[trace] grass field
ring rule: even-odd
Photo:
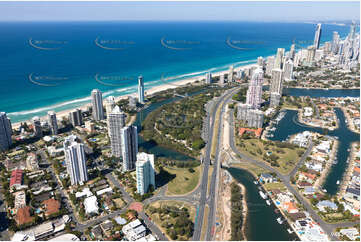
[[[270,183],[264,184],[264,187],[268,190],[278,189],[282,191],[285,190],[286,190],[286,189],[285,185],[281,182],[277,182],[273,183]]]
[[[186,202],[174,201],[157,201],[152,203],[148,206],[151,206],[155,208],[159,208],[165,205],[168,206],[175,206],[179,208],[183,207],[187,208],[189,212],[190,218],[193,222],[194,224],[196,212],[196,208],[192,205]],[[167,234],[167,232],[166,228],[161,225],[164,225],[164,221],[166,221],[170,223],[174,223],[174,219],[170,216],[168,214],[164,216],[165,215],[161,216],[157,213],[150,213],[149,208],[146,209],[147,214],[151,217],[152,221],[160,228],[163,233],[167,235],[168,239],[171,240]],[[177,240],[187,240],[186,236],[183,238],[181,237]]]
[[[244,146],[238,145],[238,149],[242,152],[255,159],[260,161],[264,161],[264,157],[267,152],[271,152],[278,157],[277,161],[280,167],[274,167],[284,174],[288,174],[295,166],[299,160],[305,150],[304,148],[293,148],[295,149],[287,148],[280,148],[275,145],[271,143],[266,145],[259,139],[252,138],[250,139],[242,139],[241,141]],[[300,152],[300,156],[299,153],[297,153]]]
[[[241,163],[232,164],[232,167],[241,168],[246,170],[252,173],[253,175],[258,177],[261,173],[267,173],[268,171],[262,168],[257,166],[250,163],[243,162]]]
[[[189,171],[189,168],[176,168],[164,167],[164,170],[168,172],[170,174],[175,176],[168,184],[168,188],[166,194],[167,195],[182,195],[190,192],[196,188],[199,182],[201,171],[201,166],[200,166],[193,168],[194,172],[193,173]]]

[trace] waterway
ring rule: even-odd
[[[255,180],[252,174],[245,170],[236,168],[229,168],[228,170],[233,177],[240,183],[244,185],[246,189],[246,201],[248,209],[248,212],[245,230],[247,240],[254,241],[288,241],[298,239],[298,238],[294,233],[290,234],[287,232],[287,228],[290,226],[285,222],[282,224],[278,224],[276,221],[277,218],[283,216],[279,213],[275,213],[276,206],[272,203],[269,207],[266,203],[265,200],[260,197],[258,187],[252,182]]]
[[[229,171],[235,179],[246,187],[246,198],[249,211],[246,226],[246,233],[247,239],[256,241],[263,240],[276,240],[285,241],[298,239],[296,235],[287,233],[288,225],[284,224],[280,225],[275,220],[282,215],[274,213],[276,207],[272,204],[271,206],[267,206],[264,200],[260,197],[257,186],[253,182],[254,178],[250,173],[244,170],[235,168],[229,168]],[[347,150],[352,142],[359,140],[359,134],[350,131],[345,123],[345,118],[342,111],[336,107],[335,111],[339,121],[339,128],[333,131],[329,131],[327,135],[338,137],[339,141],[337,157],[338,163],[332,167],[330,173],[325,182],[324,186],[331,195],[336,194],[338,187],[335,182],[341,179],[346,167],[346,162],[348,155]],[[307,130],[320,133],[324,133],[324,129],[312,127],[299,123],[297,119],[297,111],[293,110],[287,110],[285,117],[277,124],[273,139],[283,141],[290,135]],[[360,97],[360,89],[337,90],[311,89],[285,88],[285,92],[289,95],[296,96],[327,97]],[[139,135],[138,140],[140,150],[154,154],[158,157],[167,157],[171,159],[184,160],[191,160],[192,158],[170,149],[163,147],[151,142],[146,142]],[[137,118],[135,124],[140,131],[142,122],[150,112],[162,105],[182,99],[179,97],[175,97],[161,102],[155,103],[137,114]]]
[[[347,160],[349,155],[349,151],[347,150],[351,148],[351,143],[355,142],[360,140],[360,134],[353,132],[348,128],[346,123],[344,114],[340,108],[334,108],[338,121],[338,128],[334,130],[330,131],[321,129],[322,128],[312,127],[307,125],[299,122],[298,117],[298,111],[294,110],[285,110],[286,114],[282,120],[275,126],[274,137],[271,137],[270,140],[274,140],[283,141],[287,139],[291,135],[305,131],[309,131],[327,135],[337,138],[339,142],[337,155],[336,156],[337,164],[333,164],[329,173],[323,185],[323,189],[324,187],[330,195],[334,195],[337,193],[339,186],[335,183],[339,180],[341,181],[344,173],[347,167]]]

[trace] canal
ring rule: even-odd
[[[283,216],[279,213],[275,213],[276,206],[272,203],[269,207],[266,203],[265,200],[260,197],[258,186],[253,183],[255,179],[252,174],[245,170],[236,168],[227,169],[230,173],[239,183],[243,184],[246,189],[246,201],[248,209],[245,231],[246,236],[248,241],[283,241],[298,240],[296,233],[289,234],[286,229],[291,227],[287,223],[279,224],[276,219]]]
[[[284,141],[291,135],[305,131],[318,132],[316,133],[325,134],[337,138],[339,142],[338,149],[336,157],[337,163],[332,165],[331,169],[323,185],[323,189],[324,187],[330,195],[334,195],[338,192],[339,185],[336,184],[338,180],[341,181],[344,173],[347,167],[347,160],[349,155],[349,151],[347,150],[351,148],[351,143],[359,140],[361,136],[357,133],[353,132],[348,128],[346,123],[344,114],[340,108],[334,108],[338,121],[338,128],[334,130],[325,132],[323,129],[306,125],[299,122],[298,117],[298,111],[294,110],[285,110],[286,113],[283,119],[276,125],[276,129],[274,133],[274,137],[271,137],[268,139],[273,140]]]

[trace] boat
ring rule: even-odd
[[[350,148],[346,150],[349,152],[352,150]]]
[[[256,181],[255,179],[254,184],[256,184],[257,186],[258,182],[257,179]]]
[[[264,199],[267,199],[267,194],[266,194],[261,191],[259,191],[260,196]]]
[[[336,183],[338,186],[340,183],[340,181],[338,179]]]
[[[279,213],[279,209],[275,209],[274,211],[275,213]]]
[[[289,234],[292,234],[293,232],[289,227],[287,230]]]
[[[270,200],[267,199],[266,202],[266,203],[269,207],[271,204]]]
[[[322,189],[322,192],[327,193],[327,190],[326,189]]]
[[[277,222],[280,224],[284,223],[283,222],[280,216],[278,219],[277,217]]]

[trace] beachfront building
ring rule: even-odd
[[[284,73],[283,77],[285,81],[291,81],[293,78],[293,61],[290,59],[286,61],[283,68],[283,73]]]
[[[223,85],[225,82],[225,75],[221,73],[219,77],[219,85]]]
[[[295,54],[296,53],[295,50],[295,44],[292,44],[289,52],[289,58],[292,60],[294,60]]]
[[[279,106],[281,96],[280,94],[276,92],[272,92],[271,94],[270,92],[270,107],[273,108]]]
[[[83,124],[82,112],[81,110],[77,108],[78,109],[72,110],[69,114],[69,120],[73,127],[78,126],[84,125]]]
[[[87,170],[86,163],[86,159],[84,149],[84,145],[80,143],[77,142],[77,137],[74,135],[70,135],[70,136],[66,138],[63,145],[64,147],[65,158],[67,169],[67,171],[70,177],[71,184],[73,185],[82,184],[88,180]]]
[[[314,39],[314,45],[315,49],[319,49],[321,34],[321,23],[319,23],[318,25],[317,23]]]
[[[34,137],[42,138],[41,137],[43,136],[43,132],[42,130],[40,118],[37,116],[36,116],[32,118],[32,123],[33,127]]]
[[[270,76],[271,74],[272,76],[272,71],[274,67],[275,57],[273,56],[271,56],[267,58],[266,73],[266,74]]]
[[[138,99],[139,103],[142,103],[143,105],[145,97],[144,94],[144,81],[143,76],[139,76],[138,79]]]
[[[102,93],[100,90],[96,89],[94,89],[91,93],[92,107],[92,111],[93,119],[97,121],[105,119],[104,118],[104,114],[102,97]]]
[[[206,73],[205,78],[205,83],[207,84],[211,84],[212,82],[212,77],[211,72],[207,72],[209,73]]]
[[[232,64],[229,69],[228,80],[228,82],[233,82],[234,78],[234,74],[233,76],[234,71],[234,67]]]
[[[123,163],[122,168],[123,166],[123,171],[125,171],[134,170],[137,157],[136,156],[138,152],[138,144],[137,127],[135,126],[127,126],[120,129],[121,143],[121,148]]]
[[[105,104],[106,117],[107,121],[108,132],[108,136],[110,137],[109,120],[109,115],[112,111],[116,104],[115,102],[115,98],[114,96],[110,96],[108,97],[104,100]]]
[[[333,33],[333,37],[331,47],[331,51],[333,54],[337,54],[338,52],[338,46],[340,41],[340,37],[337,31],[334,31]]]
[[[238,120],[242,120],[245,124],[247,126],[253,128],[261,128],[263,127],[264,115],[262,111],[257,109],[253,109],[250,105],[246,104],[239,103],[237,107],[237,118]]]
[[[316,50],[314,46],[310,46],[307,48],[307,52],[306,63],[307,65],[311,65],[314,61],[315,56],[315,52]]]
[[[58,133],[58,128],[56,114],[54,111],[49,111],[48,114],[48,121],[50,128],[51,132],[53,135],[57,135]]]
[[[257,64],[262,70],[264,67],[264,60],[262,56],[259,56],[257,59]]]
[[[106,113],[107,115],[111,113],[111,112],[115,106],[116,105],[115,101],[115,97],[114,96],[110,96],[108,97],[104,100]]]
[[[111,150],[112,156],[119,157],[121,157],[121,134],[120,130],[125,126],[125,113],[120,110],[119,106],[115,106],[111,112],[107,115],[108,117],[108,121],[107,119],[108,125],[108,132],[110,140],[111,146]]]
[[[4,151],[9,149],[12,144],[12,140],[11,138],[12,132],[12,128],[10,120],[7,116],[5,112],[0,112],[0,151]]]
[[[279,48],[278,47],[277,52],[273,68],[276,69],[282,69],[282,62],[285,51],[285,49],[283,48]]]
[[[246,104],[250,105],[252,107],[250,108],[258,109],[260,106],[262,102],[262,95],[263,75],[263,71],[259,66],[254,72],[251,79],[247,92],[246,100]]]
[[[273,69],[272,72],[272,77],[270,87],[270,91],[271,93],[274,92],[278,93],[282,95],[283,83],[282,84],[283,76],[283,71],[280,69]]]
[[[149,190],[149,186],[152,185],[154,189],[155,187],[155,179],[154,160],[154,156],[153,154],[149,154],[142,152],[137,153],[136,169],[137,191],[138,193],[142,195],[148,192]]]

